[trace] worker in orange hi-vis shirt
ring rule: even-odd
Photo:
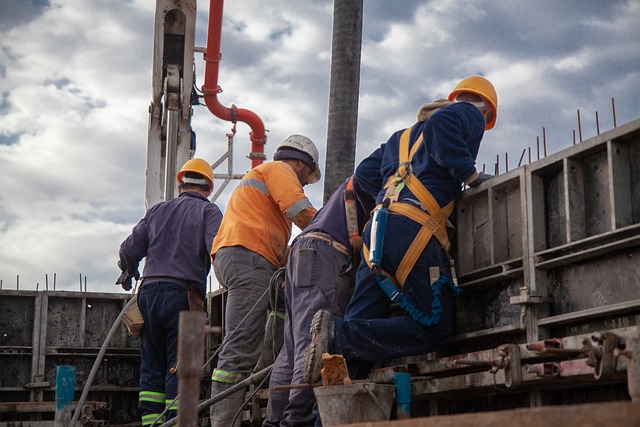
[[[225,318],[226,331],[216,368],[212,372],[212,398],[249,376],[259,359],[264,337],[269,299],[263,297],[276,270],[284,263],[293,223],[302,230],[310,223],[316,212],[303,190],[304,185],[318,182],[321,174],[318,164],[318,151],[314,143],[307,137],[294,134],[285,139],[277,148],[272,161],[255,167],[245,175],[229,199],[223,220],[213,245],[211,254],[215,273],[219,282],[227,291],[227,302]],[[211,408],[211,427],[241,426],[241,415],[236,416],[244,401],[244,390],[239,391],[214,404]]]

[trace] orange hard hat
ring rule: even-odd
[[[493,84],[485,78],[480,76],[469,76],[458,83],[458,84],[451,93],[448,98],[451,102],[455,99],[457,95],[463,92],[473,93],[488,101],[492,109],[492,116],[490,121],[486,123],[485,129],[489,130],[493,128],[497,118],[498,98]]]

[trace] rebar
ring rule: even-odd
[[[518,165],[519,168],[521,165],[527,150],[525,149],[527,148],[523,149]]]
[[[579,142],[582,142],[582,135],[581,124],[580,115],[580,111],[578,108],[577,113],[578,124],[579,138]]]

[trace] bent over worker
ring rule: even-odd
[[[293,388],[289,390],[275,390],[279,386],[302,384],[302,369],[304,352],[311,342],[310,324],[316,310],[324,309],[337,316],[342,316],[353,291],[354,270],[358,265],[362,242],[360,236],[371,211],[375,206],[375,197],[378,189],[369,193],[361,186],[359,178],[355,175],[339,187],[327,202],[318,212],[309,226],[293,241],[286,269],[285,292],[286,315],[284,325],[284,345],[277,358],[271,375],[266,419],[263,426],[267,427],[284,426],[314,426],[317,416],[312,410],[315,403],[314,391],[309,388]]]
[[[144,322],[140,337],[140,388],[139,403],[143,426],[158,425],[177,415],[178,403],[174,401],[178,393],[177,376],[172,368],[176,368],[179,321],[179,312],[185,310],[203,311],[206,279],[211,267],[209,256],[213,241],[222,220],[222,213],[216,205],[208,200],[213,190],[213,173],[209,163],[197,157],[186,162],[177,175],[179,194],[177,198],[154,205],[133,229],[131,235],[121,244],[118,264],[123,272],[117,282],[126,290],[131,290],[131,279],[137,276],[139,262],[146,257],[143,278],[138,297],[138,303]]]
[[[363,262],[357,271],[355,291],[343,318],[335,317],[322,309],[315,314],[311,326],[313,340],[305,355],[303,370],[305,382],[313,383],[319,379],[322,352],[342,354],[353,367],[353,361],[370,362],[430,352],[448,343],[453,331],[453,296],[457,291],[447,231],[447,218],[452,219],[454,201],[465,184],[476,186],[491,176],[475,170],[475,162],[484,132],[495,126],[498,100],[493,85],[484,77],[472,76],[462,80],[446,99],[424,105],[418,113],[418,122],[411,127],[394,133],[387,142],[359,164],[356,174],[370,179],[373,186],[380,184],[383,188],[377,195],[378,206],[363,235]],[[392,300],[405,310],[405,316],[388,317]]]
[[[215,273],[219,283],[228,291],[225,319],[226,331],[216,368],[212,372],[212,398],[245,378],[251,373],[259,358],[267,319],[268,298],[261,298],[268,288],[272,276],[284,260],[293,222],[302,231],[317,212],[303,192],[303,185],[319,182],[318,151],[314,143],[307,137],[294,134],[285,139],[277,148],[272,161],[255,167],[244,176],[230,197],[220,230],[214,241],[211,254]],[[240,390],[210,407],[211,427],[222,427],[239,426],[242,421],[240,415],[232,422],[244,402],[244,391]]]

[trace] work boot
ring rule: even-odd
[[[312,320],[310,331],[312,338],[312,342],[306,350],[304,357],[302,371],[302,378],[305,383],[311,384],[315,383],[319,380],[322,363],[322,354],[333,351],[334,339],[334,322],[330,312],[321,309],[316,312]]]
[[[242,412],[237,417],[235,423],[233,421],[236,415],[244,403],[245,395],[245,390],[243,389],[213,404],[210,408],[210,415],[211,427],[240,427],[242,422]],[[211,396],[215,397],[235,384],[223,383],[212,381]]]

